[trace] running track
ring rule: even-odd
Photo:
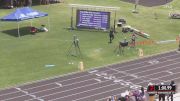
[[[156,55],[122,63],[104,66],[103,68],[98,68],[83,72],[74,73],[50,79],[40,81],[29,84],[26,84],[2,90],[0,90],[0,101],[106,101],[106,97],[113,95],[119,95],[127,89],[134,89],[140,86],[140,85],[146,87],[149,82],[156,83],[165,82],[163,83],[168,83],[172,80],[175,80],[176,83],[180,83],[180,53],[174,51]]]

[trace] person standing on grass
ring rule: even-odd
[[[110,42],[108,43],[112,43],[112,41],[114,38],[114,32],[112,26],[109,33]]]
[[[131,37],[131,45],[134,49],[135,46],[136,40],[136,35],[133,33]]]

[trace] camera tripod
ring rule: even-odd
[[[70,56],[69,55],[73,56],[78,57],[78,56],[82,58],[82,56],[79,45],[79,40],[75,34],[73,37],[73,41],[69,49],[68,50],[68,54],[66,55]]]

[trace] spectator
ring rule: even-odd
[[[159,94],[159,101],[162,101],[160,100],[165,101],[165,94]],[[164,83],[161,83],[161,85],[164,85]]]
[[[171,100],[172,101],[173,101],[173,94],[169,94],[168,99],[168,101],[169,101],[169,97]],[[171,81],[170,85],[173,86],[175,85],[175,82],[173,81]]]
[[[107,101],[111,101],[111,96],[109,96],[107,100]]]
[[[145,95],[144,88],[145,87],[141,87],[141,96],[144,96]]]
[[[126,96],[125,93],[121,93],[121,95],[118,99],[118,101],[127,101],[125,97]]]
[[[139,98],[141,101],[145,101],[146,96],[145,98],[144,86],[143,88],[142,86],[140,90],[140,94]]]

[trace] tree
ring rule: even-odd
[[[25,3],[26,6],[32,6],[32,0],[26,0]]]
[[[40,0],[40,5],[43,4],[49,4],[49,0]]]

